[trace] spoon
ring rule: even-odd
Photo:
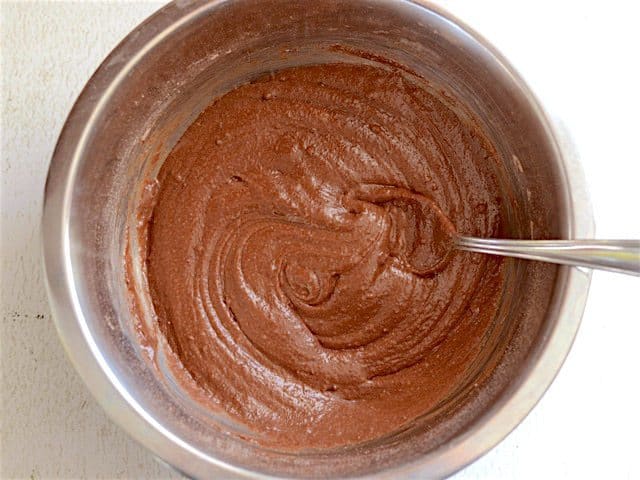
[[[526,240],[479,238],[459,235],[451,221],[433,200],[415,192],[400,187],[372,184],[364,184],[348,196],[349,201],[372,203],[384,207],[386,212],[394,217],[392,223],[396,234],[391,242],[395,256],[414,272],[421,274],[429,274],[440,270],[446,263],[447,259],[454,249],[496,255],[521,258],[571,266],[578,266],[640,276],[640,240]]]
[[[491,239],[459,236],[454,239],[455,248],[473,252],[521,258],[565,265],[578,266],[640,276],[640,240],[521,240]]]

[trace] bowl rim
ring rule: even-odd
[[[113,372],[91,335],[75,290],[70,251],[69,232],[71,196],[75,175],[92,127],[112,94],[128,73],[143,56],[177,29],[222,4],[225,0],[203,0],[180,6],[173,2],[159,9],[131,32],[113,49],[86,84],[65,121],[52,157],[45,186],[41,228],[42,253],[46,287],[56,329],[69,359],[95,398],[108,415],[133,438],[182,474],[196,477],[217,467],[227,475],[236,475],[240,478],[280,478],[236,466],[198,450],[178,437],[158,422],[132,397]],[[575,267],[561,267],[559,271],[562,289],[552,307],[558,319],[517,381],[465,431],[441,446],[416,459],[402,465],[367,475],[368,478],[387,478],[400,475],[404,478],[444,477],[452,474],[476,460],[502,441],[532,410],[555,378],[571,347],[581,321],[591,279],[591,272]],[[554,144],[566,182],[565,189],[569,238],[593,238],[593,216],[581,170],[576,164],[575,153],[563,137],[566,133],[554,126],[537,99],[518,72],[486,39],[440,6],[424,0],[392,0],[426,9],[448,21],[478,42],[513,79],[521,89],[548,136]]]

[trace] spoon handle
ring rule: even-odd
[[[517,240],[487,239],[468,237],[459,237],[456,245],[458,249],[475,252],[528,259],[573,266],[580,266],[640,276],[640,240]]]

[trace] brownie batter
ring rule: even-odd
[[[478,380],[478,372],[493,334],[493,324],[505,278],[501,259],[452,250],[454,233],[489,237],[500,232],[500,201],[494,171],[498,156],[475,122],[464,115],[454,99],[436,92],[424,81],[393,68],[345,64],[332,64],[288,69],[241,86],[218,99],[199,116],[177,144],[158,173],[158,186],[146,228],[146,272],[157,323],[177,364],[172,374],[209,409],[226,415],[255,442],[281,449],[327,448],[366,442],[401,430],[418,417],[441,407],[460,389]]]

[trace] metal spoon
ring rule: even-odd
[[[392,204],[406,211],[409,216],[414,217],[415,228],[413,234],[412,246],[407,250],[412,253],[418,245],[422,251],[418,262],[411,253],[401,260],[419,273],[435,272],[442,268],[452,250],[456,249],[488,254],[521,258],[566,265],[586,267],[640,276],[640,240],[519,240],[467,237],[459,235],[451,221],[433,200],[421,194],[399,187],[375,184],[362,184],[344,199],[353,211],[358,211],[363,205],[372,204],[381,205]],[[428,244],[432,248],[425,248]]]
[[[640,240],[517,240],[489,239],[459,236],[455,240],[455,247],[461,250],[542,261],[559,264],[585,267],[622,273],[636,276],[640,276]]]

